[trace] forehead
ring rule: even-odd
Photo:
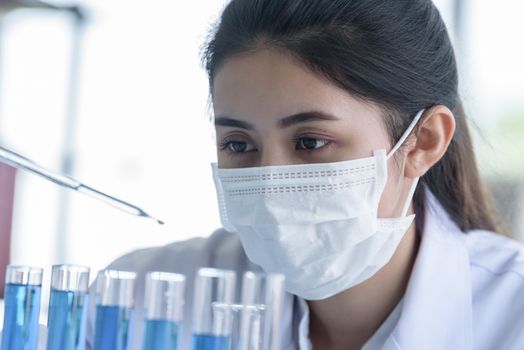
[[[378,108],[373,104],[357,99],[322,76],[313,72],[297,60],[286,54],[275,50],[261,50],[254,53],[240,55],[229,58],[224,63],[217,71],[213,85],[213,107],[216,115],[226,115],[244,119],[265,120],[291,115],[300,112],[312,110],[319,110],[343,118],[349,119],[371,113],[378,114]]]

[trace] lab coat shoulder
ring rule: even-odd
[[[173,243],[163,246],[143,248],[135,250],[121,256],[110,264],[107,269],[130,271],[139,273],[144,272],[151,271],[170,270],[164,272],[175,272],[182,273],[188,265],[194,265],[198,260],[204,249],[206,239],[201,237]],[[188,262],[183,264],[182,262]]]
[[[468,248],[472,281],[473,329],[476,344],[482,344],[483,348],[513,349],[524,348],[524,286],[524,245],[502,235],[486,231],[476,230],[465,235],[465,241]]]
[[[477,268],[485,270],[493,275],[514,274],[517,279],[524,280],[524,246],[518,242],[501,234],[491,232],[482,230],[474,230],[465,235],[470,257],[470,261],[472,268]]]
[[[157,271],[181,273],[187,275],[193,275],[196,270],[201,267],[211,267],[236,270],[243,270],[251,266],[245,254],[237,235],[228,232],[220,228],[207,238],[200,237],[172,243],[164,246],[140,249],[124,255],[111,263],[108,268],[113,269],[133,271],[139,274],[144,274],[149,271]]]

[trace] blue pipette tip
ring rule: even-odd
[[[157,223],[161,225],[164,225],[165,224],[164,221],[160,220],[157,219]]]

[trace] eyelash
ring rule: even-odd
[[[295,149],[304,151],[309,152],[320,150],[330,145],[332,141],[324,138],[313,136],[305,135],[301,135],[301,136],[294,138],[293,141],[295,145]],[[314,140],[318,142],[322,142],[325,143],[321,146],[317,148],[310,149],[304,148],[297,148],[298,144],[302,141],[302,142],[305,140]]]
[[[237,156],[241,155],[245,153],[252,152],[250,151],[252,150],[248,151],[237,152],[230,149],[231,146],[236,143],[241,144],[241,143],[248,144],[250,144],[246,141],[242,141],[232,140],[225,139],[224,141],[219,144],[218,149],[221,151],[227,151],[230,155]]]
[[[331,145],[332,141],[327,139],[318,137],[305,135],[301,135],[301,136],[291,139],[295,146],[295,149],[298,150],[305,151],[310,153],[314,151],[320,150]],[[226,149],[230,153],[234,155],[241,155],[241,154],[250,152],[252,151],[241,152],[237,152],[227,148],[231,147],[234,143],[243,143],[250,144],[246,141],[233,140],[227,138],[218,145],[218,149],[221,151],[226,151]],[[302,148],[298,148],[299,143],[307,139],[325,143],[323,145],[317,148],[310,149]]]

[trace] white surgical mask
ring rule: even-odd
[[[387,161],[404,142],[422,115],[423,109],[416,116],[401,138],[386,157],[386,150],[376,150],[372,157],[332,163],[306,164],[228,169],[220,169],[213,163],[213,173],[217,192],[222,223],[227,230],[238,234],[249,259],[269,273],[280,273],[286,276],[286,290],[308,300],[318,300],[327,298],[369,279],[390,260],[405,233],[414,219],[414,215],[406,216],[418,179],[414,180],[399,218],[378,218],[378,206],[387,178]]]

